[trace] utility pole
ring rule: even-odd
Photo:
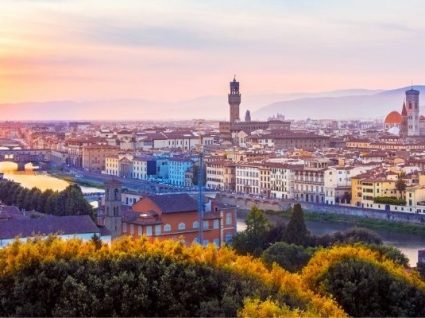
[[[203,161],[204,151],[202,143],[202,136],[200,136],[200,142],[201,140],[199,157],[198,180],[198,208],[199,228],[199,232],[198,239],[200,244],[203,245],[203,232],[204,210],[203,185],[204,176],[203,175]]]

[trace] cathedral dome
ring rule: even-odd
[[[402,122],[402,117],[400,113],[396,111],[391,111],[386,117],[384,123],[387,124],[401,124]]]

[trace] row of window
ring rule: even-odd
[[[206,172],[207,175],[222,175],[224,174],[223,171],[219,170],[220,171],[207,169]]]
[[[238,184],[247,185],[258,186],[259,184],[258,180],[247,179],[237,178],[236,179],[236,183]]]
[[[258,187],[244,186],[237,185],[236,187],[236,191],[242,193],[257,194],[261,193],[260,192]]]
[[[302,183],[299,187],[299,184],[296,184],[295,187],[296,190],[299,191],[312,191],[319,192],[319,188],[321,193],[322,192],[324,191],[323,187],[315,186],[310,185],[310,187],[307,185],[303,185]]]
[[[238,168],[236,171],[236,175],[239,176],[249,177],[258,178],[259,174],[258,172],[249,171],[243,170],[238,170]]]
[[[225,236],[225,243],[231,243],[232,239],[232,235],[231,233],[227,233]],[[220,239],[214,239],[213,242],[218,248],[220,245]],[[205,246],[209,244],[209,240],[205,240],[207,239],[203,240],[203,245]],[[195,243],[199,243],[199,238],[197,237],[192,241]]]
[[[127,229],[127,223],[123,222],[123,233],[128,231],[131,235],[135,234],[135,227],[138,225],[129,224],[129,229]],[[171,224],[164,224],[162,230],[166,233],[171,232],[172,228]],[[227,212],[226,219],[226,225],[232,225],[232,214]],[[186,223],[182,222],[178,224],[177,230],[182,231],[186,230]],[[213,220],[212,229],[219,229],[220,225],[220,221],[218,220]],[[146,233],[147,237],[152,235],[152,226],[146,226]],[[208,220],[203,220],[203,229],[208,230],[210,225]],[[161,234],[161,225],[155,225],[155,235]],[[195,220],[192,224],[192,229],[199,229],[199,221]],[[142,235],[143,231],[142,226],[138,226],[138,235]]]

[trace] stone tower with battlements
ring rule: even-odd
[[[240,121],[239,111],[241,100],[241,95],[239,91],[239,82],[236,81],[235,76],[232,82],[230,82],[230,92],[228,95],[228,101],[230,109],[230,123],[234,123],[235,122]]]

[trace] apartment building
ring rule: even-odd
[[[396,184],[397,180],[393,178],[391,179],[388,178],[385,173],[378,173],[372,171],[362,174],[352,177],[352,205],[366,207],[373,207],[374,199],[378,197],[399,197],[399,194],[396,188]]]
[[[293,168],[295,172],[294,177],[294,198],[299,201],[311,202],[320,203],[325,203],[324,178],[324,174],[327,168],[329,161],[326,159],[310,159],[312,160],[307,160],[305,166]]]
[[[119,151],[119,148],[113,146],[107,145],[89,145],[83,146],[82,153],[82,168],[89,171],[100,172],[105,171],[105,158],[110,157],[117,155]]]
[[[295,169],[303,167],[303,164],[292,164],[277,162],[269,162],[265,164],[269,167],[270,173],[270,189],[271,197],[275,198],[284,199],[294,199],[294,189]]]
[[[168,159],[168,180],[170,184],[178,186],[184,186],[187,184],[186,175],[187,171],[192,168],[194,163],[192,159],[185,157],[173,157]]]
[[[236,166],[233,162],[224,160],[214,160],[205,162],[206,170],[206,188],[209,189],[229,191],[234,191],[236,182],[235,177]]]
[[[132,178],[143,180],[147,180],[151,177],[157,176],[156,175],[156,161],[154,157],[150,156],[135,156],[132,162],[133,163],[132,168]]]
[[[261,165],[259,164],[240,163],[236,165],[236,192],[260,195],[261,193]]]

